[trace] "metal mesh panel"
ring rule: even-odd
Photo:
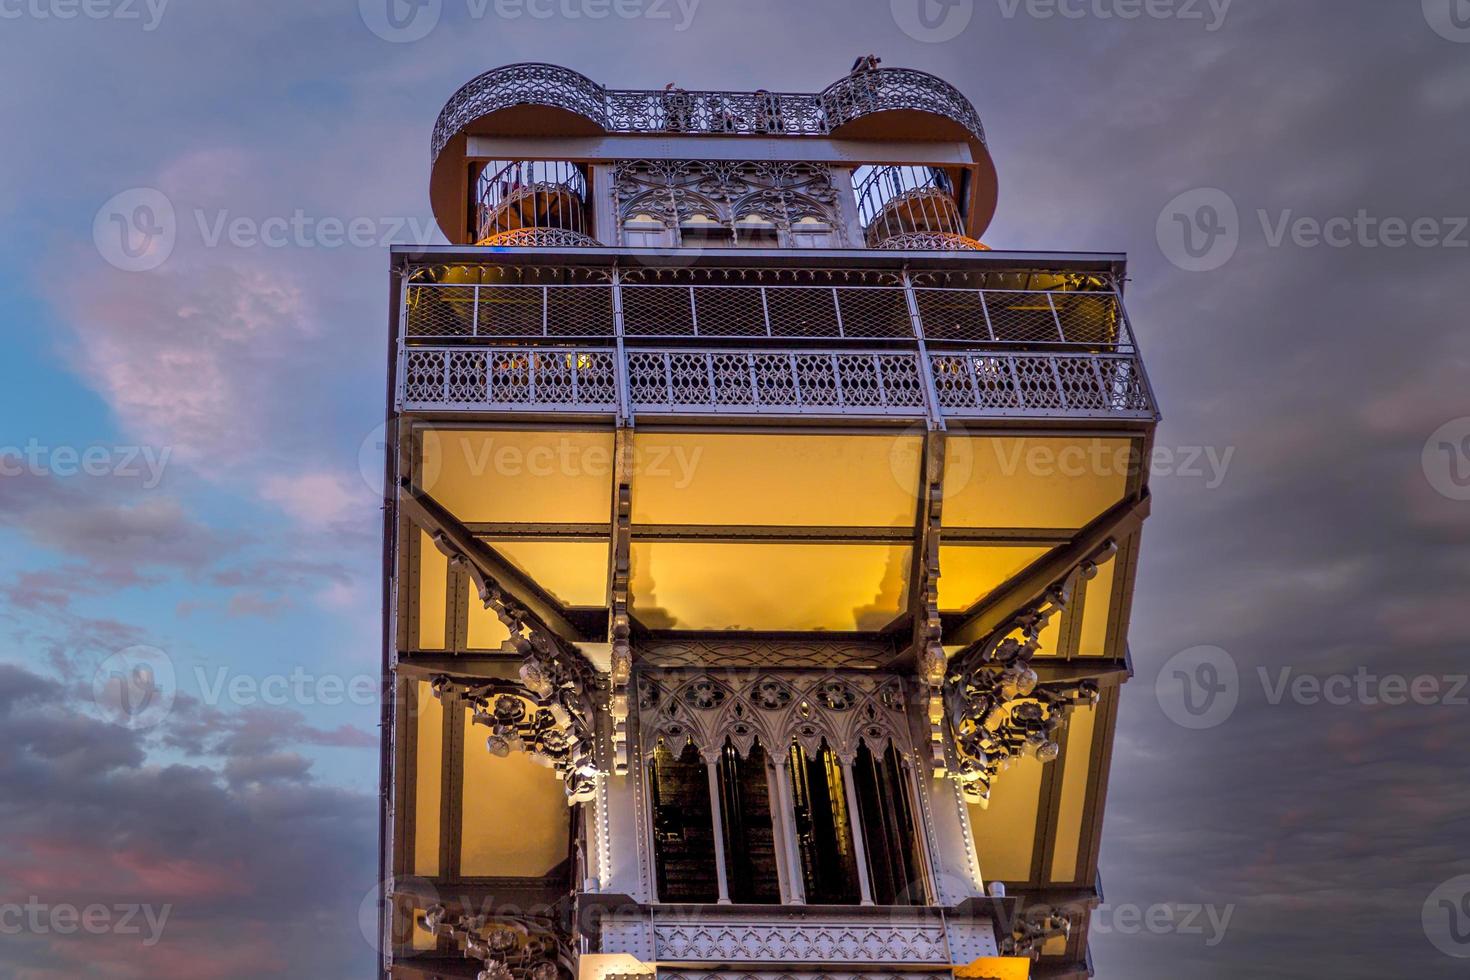
[[[921,377],[917,356],[909,354],[878,355],[874,360],[880,370],[883,383],[886,404],[890,406],[914,408],[923,406],[925,399],[924,383]]]
[[[799,404],[797,381],[791,354],[761,354],[752,356],[755,378],[757,403],[769,406],[795,406]]]
[[[1052,372],[1052,359],[1043,357],[1017,357],[1011,359],[1023,404],[1029,408],[1064,408],[1061,392],[1058,387],[1056,376]]]
[[[995,340],[1001,341],[1030,342],[1060,342],[1062,337],[1046,293],[1028,292],[1001,292],[987,291],[984,296]]]
[[[810,287],[773,287],[765,290],[773,335],[783,337],[839,337],[838,324],[834,293],[830,288]]]
[[[1116,295],[1109,293],[1076,293],[1052,293],[1052,298],[1066,339],[1069,343],[1108,345],[1122,342],[1122,322]]]
[[[1139,366],[1132,358],[1100,358],[1096,360],[1111,409],[1124,412],[1153,412],[1153,405],[1148,392],[1143,382]]]
[[[698,335],[703,336],[766,336],[765,315],[761,289],[757,287],[707,286],[694,289]]]
[[[488,392],[487,355],[480,351],[454,351],[449,353],[447,383],[445,389],[447,400],[451,402],[480,402],[485,400]]]
[[[480,287],[477,336],[486,337],[543,337],[543,307],[544,297],[542,288],[534,286],[499,286],[495,287]]]
[[[629,336],[688,336],[693,334],[693,317],[690,289],[686,287],[654,286],[624,286],[621,291],[622,295],[625,334]]]
[[[407,335],[413,337],[457,337],[472,336],[474,329],[474,287],[414,286],[408,289],[407,310]]]
[[[1056,358],[1054,363],[1057,373],[1064,403],[1068,409],[1102,411],[1109,407],[1099,374],[1091,358],[1068,358]]]
[[[444,365],[448,352],[433,350],[429,351],[409,351],[405,359],[403,386],[404,400],[411,402],[444,401]]]
[[[838,288],[837,292],[842,316],[843,335],[850,338],[893,338],[912,337],[914,329],[903,289],[883,288]]]
[[[615,333],[613,315],[612,292],[609,286],[568,286],[547,288],[547,333],[552,336],[611,336]]]
[[[933,340],[991,340],[987,326],[983,294],[977,290],[933,289],[916,289],[915,293],[926,338]]]
[[[531,373],[532,354],[528,349],[495,351],[490,353],[491,365],[489,401],[507,404],[533,402],[531,390]]]
[[[834,354],[803,354],[796,357],[796,366],[800,397],[803,404],[829,406],[841,404],[841,388]]]

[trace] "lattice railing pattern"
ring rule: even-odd
[[[889,341],[913,337],[913,323],[902,287],[859,286],[626,285],[621,285],[625,335],[631,338],[803,338],[839,341]],[[1075,345],[1129,348],[1133,343],[1116,293],[918,288],[914,292],[925,340],[1028,345]],[[539,286],[516,285],[474,286],[415,284],[408,288],[407,335],[411,338],[482,338],[614,337],[612,285]]]
[[[820,93],[609,90],[575,71],[554,65],[529,63],[504,66],[481,74],[456,91],[440,113],[431,141],[431,158],[437,158],[447,143],[471,122],[499,109],[523,104],[569,110],[614,133],[777,134],[824,136],[849,123],[876,112],[907,109],[929,112],[953,119],[984,144],[984,129],[973,105],[953,85],[925,72],[899,68],[869,70],[849,75]]]
[[[631,348],[624,354],[629,406],[636,413],[924,416],[925,410],[924,357],[918,351],[671,349]],[[617,349],[560,347],[414,348],[404,350],[402,408],[500,411],[617,410]],[[1025,416],[1152,418],[1155,408],[1138,360],[1134,355],[1007,354],[968,352],[928,355],[938,411],[954,417]]]
[[[548,410],[576,408],[611,413],[617,408],[616,352],[608,349],[540,348],[410,348],[403,353],[403,407],[457,408],[475,410]]]

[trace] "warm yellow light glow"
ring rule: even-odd
[[[956,966],[953,972],[957,980],[1028,980],[1031,961],[1023,957],[983,957],[963,966]]]
[[[535,764],[526,753],[514,752],[504,757],[493,757],[485,746],[489,730],[472,722],[470,712],[464,712],[463,826],[461,844],[461,873],[465,876],[542,876],[568,857],[570,812],[562,784],[552,769]]]
[[[951,527],[1076,529],[1085,526],[1124,497],[1131,465],[1131,440],[1119,438],[1003,437],[949,437],[946,444],[944,524]]]
[[[1062,777],[1061,800],[1057,821],[1056,842],[1050,874],[1051,882],[1071,882],[1077,878],[1088,780],[1091,767],[1091,755],[1097,708],[1090,706],[1073,708],[1068,718]]]
[[[427,533],[420,532],[419,591],[419,614],[418,645],[421,650],[441,650],[446,647],[445,624],[448,565],[446,556],[438,550]]]
[[[469,650],[499,650],[509,637],[509,630],[495,613],[485,608],[471,580],[466,586],[468,594],[468,605],[466,645]]]
[[[607,603],[609,548],[608,542],[538,541],[520,539],[511,541],[489,541],[498,552],[564,605],[605,607]]]
[[[1029,546],[954,545],[940,547],[939,607],[943,612],[965,611],[996,588],[1046,554],[1049,549],[1045,547]]]
[[[440,872],[440,827],[442,796],[443,732],[443,710],[441,702],[433,695],[428,682],[418,682],[413,693],[417,702],[417,749],[415,759],[415,795],[413,857],[415,874],[426,877],[436,877]]]
[[[922,440],[914,435],[830,435],[669,433],[638,433],[634,440],[637,464],[633,496],[635,524],[913,527],[917,512],[917,488]]]
[[[1097,575],[1086,585],[1086,595],[1081,624],[1079,656],[1102,656],[1108,653],[1106,641],[1110,617],[1110,603],[1113,591],[1117,566],[1120,559],[1115,559],[1099,567]]]
[[[973,836],[984,880],[1023,883],[1031,881],[1035,836],[1044,766],[1035,759],[1027,757],[1019,760],[1003,773],[993,787],[988,807],[972,804],[968,805]]]
[[[422,487],[463,522],[554,523],[605,523],[610,519],[613,448],[612,432],[509,430],[483,431],[436,430],[424,439],[424,460],[419,477]]]
[[[829,545],[721,544],[635,541],[632,550],[633,615],[646,627],[658,629],[727,630],[878,630],[897,618],[906,598],[912,554],[910,547],[879,545]]]

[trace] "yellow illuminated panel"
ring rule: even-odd
[[[1126,492],[1131,462],[1131,440],[1116,438],[998,437],[951,437],[946,443],[943,520],[946,526],[994,528],[1052,528],[1075,529],[1085,526],[1121,500]]]
[[[429,682],[419,682],[416,686],[417,711],[417,750],[415,760],[414,856],[414,874],[426,877],[439,875],[443,748],[443,710],[441,702],[433,695]]]
[[[1051,882],[1070,882],[1077,878],[1080,846],[1097,708],[1091,706],[1073,708],[1067,720],[1067,740],[1055,845],[1051,870]]]
[[[609,544],[605,542],[553,541],[531,541],[522,539],[511,541],[493,541],[489,542],[499,553],[564,605],[605,607],[607,603],[609,557]]]
[[[955,966],[954,975],[958,980],[1028,980],[1031,963],[1030,958],[1020,957],[983,957],[967,965]]]
[[[440,552],[426,533],[420,532],[419,607],[419,630],[418,645],[421,650],[441,650],[446,647],[445,626],[448,565],[446,556]]]
[[[1030,882],[1044,766],[1034,758],[1024,757],[1003,772],[994,784],[988,808],[970,804],[969,813],[975,845],[984,879],[1013,883]]]
[[[538,765],[526,754],[518,751],[501,758],[491,755],[486,746],[489,729],[474,724],[470,712],[464,712],[465,738],[463,785],[463,823],[461,843],[461,874],[468,877],[531,877],[545,875],[568,857],[570,813],[562,783],[552,769]]]
[[[499,650],[509,637],[509,631],[495,613],[485,608],[471,579],[468,585],[468,607],[466,641],[467,648],[471,650]]]
[[[885,627],[899,615],[906,598],[913,550],[905,545],[727,544],[634,541],[632,549],[632,601],[634,617],[651,629],[872,631]]]
[[[1106,644],[1115,574],[1120,559],[1115,559],[1099,566],[1097,575],[1087,584],[1081,626],[1079,656],[1104,656],[1107,652]]]
[[[914,435],[833,435],[641,433],[635,436],[634,523],[641,524],[892,527],[910,527],[915,524],[922,439]]]
[[[430,951],[437,948],[438,938],[435,934],[424,929],[421,924],[421,917],[426,914],[426,910],[414,908],[413,913],[412,940],[412,949],[416,951]]]
[[[955,545],[940,547],[939,607],[942,611],[955,612],[966,610],[999,586],[1048,553],[1049,548],[1026,546]]]
[[[508,430],[486,431],[436,430],[425,435],[423,443],[423,463],[418,477],[423,488],[463,522],[604,523],[610,520],[613,448],[612,432]]]
[[[1065,613],[1058,613],[1053,615],[1037,637],[1039,645],[1035,657],[1056,657],[1060,652],[1059,647],[1061,622]]]

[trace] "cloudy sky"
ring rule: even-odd
[[[92,908],[94,929],[53,922],[0,937],[0,978],[364,976],[372,959],[358,917],[375,875],[376,710],[350,682],[377,673],[377,546],[374,427],[381,414],[388,242],[434,240],[426,196],[428,134],[441,103],[467,77],[506,61],[555,60],[612,85],[818,90],[867,52],[952,79],[980,108],[1001,176],[1001,207],[987,239],[996,248],[1127,251],[1130,307],[1166,415],[1131,641],[1137,677],[1126,689],[1103,853],[1104,908],[1093,949],[1100,978],[1464,977],[1470,941],[1470,782],[1466,778],[1470,617],[1470,336],[1464,283],[1470,257],[1470,3],[1438,0],[935,0],[922,21],[913,0],[432,0],[407,31],[390,27],[384,1],[0,0],[0,221],[4,346],[0,376],[0,905]],[[178,696],[159,725],[136,733],[112,723],[93,703],[94,681],[135,646],[163,650],[177,671]],[[151,226],[173,212],[167,259],[123,252],[114,215]],[[118,905],[147,906],[124,924]]]

